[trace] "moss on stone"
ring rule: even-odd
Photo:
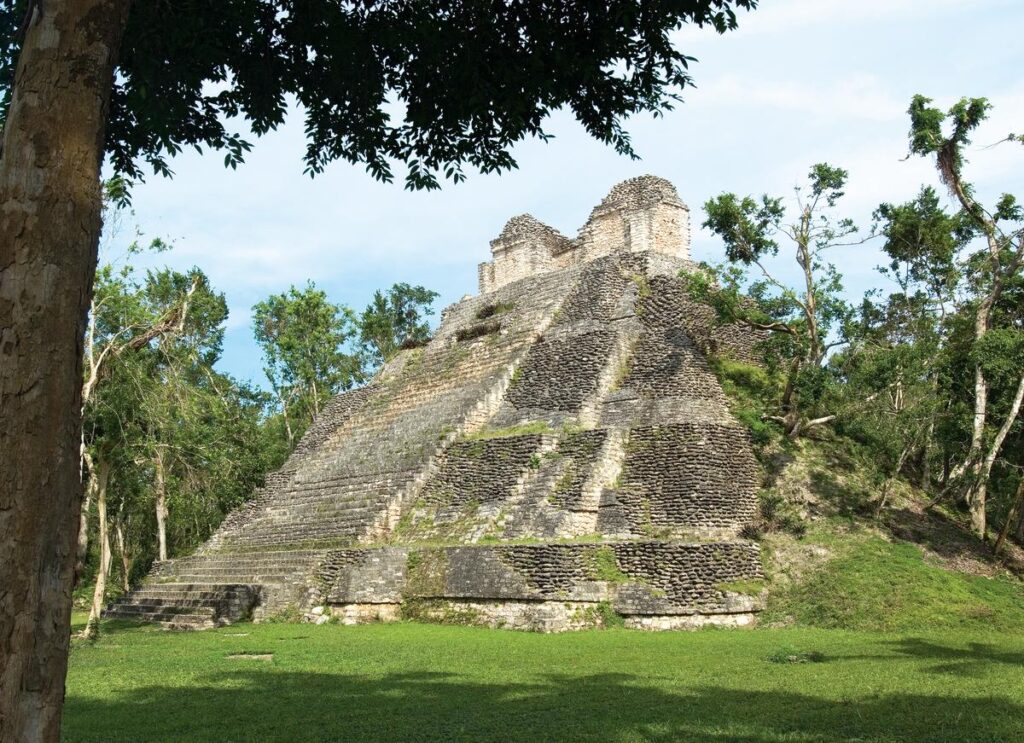
[[[716,589],[725,592],[729,592],[755,596],[759,595],[765,589],[765,582],[762,580],[736,580],[716,584]]]
[[[488,304],[477,311],[476,316],[477,320],[484,320],[494,316],[504,314],[512,310],[515,305],[510,301],[501,302]]]
[[[589,552],[587,558],[589,563],[588,570],[591,579],[616,584],[631,582],[632,578],[620,569],[614,550],[608,546],[603,546]]]
[[[407,559],[407,581],[405,589],[406,595],[413,598],[443,595],[445,587],[445,574],[448,562],[446,550],[438,548],[410,550]]]
[[[486,428],[464,436],[465,441],[479,441],[516,436],[543,434],[553,434],[554,430],[547,421],[534,421],[502,428]]]
[[[409,598],[402,602],[400,612],[403,620],[447,625],[472,626],[480,623],[480,612],[470,608],[456,608],[446,601],[418,598]]]

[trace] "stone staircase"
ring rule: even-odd
[[[324,558],[324,551],[306,551],[200,554],[159,563],[142,585],[110,604],[104,613],[106,618],[158,623],[167,629],[203,629],[246,619],[266,617],[297,601],[307,590],[306,580]]]
[[[201,629],[218,626],[248,618],[259,599],[260,586],[244,584],[208,583],[154,583],[144,585],[110,604],[104,612],[104,618],[155,623],[169,629]]]

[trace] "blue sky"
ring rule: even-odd
[[[1007,190],[1024,197],[1020,173],[1024,153],[1019,146],[982,147],[1024,128],[1024,0],[762,0],[761,9],[740,17],[740,31],[725,35],[685,28],[676,37],[680,48],[700,61],[691,68],[698,87],[685,91],[685,103],[663,118],[637,117],[628,123],[640,161],[631,161],[589,138],[569,116],[557,114],[550,121],[551,142],[526,141],[514,150],[520,169],[501,175],[472,174],[467,182],[435,192],[411,192],[374,181],[360,168],[339,162],[313,180],[302,174],[303,133],[301,115],[293,115],[284,127],[257,141],[245,164],[235,171],[224,169],[220,156],[185,153],[173,162],[174,179],[152,177],[134,191],[135,220],[147,236],[173,239],[175,248],[154,262],[184,268],[198,264],[227,297],[231,312],[220,369],[243,379],[265,384],[250,324],[250,307],[264,297],[312,279],[336,301],[361,309],[375,290],[401,280],[440,291],[438,309],[476,291],[476,264],[489,258],[488,243],[511,215],[528,212],[572,237],[615,182],[649,172],[672,180],[692,212],[695,259],[720,261],[721,245],[699,227],[703,202],[723,191],[788,195],[813,163],[827,161],[851,172],[843,211],[866,229],[877,203],[910,199],[922,183],[937,182],[929,162],[906,160],[907,107],[912,94],[923,93],[945,106],[962,96],[987,96],[995,108],[970,154],[969,172],[984,197]],[[874,269],[881,259],[871,243],[834,254],[852,298],[881,283]],[[787,273],[787,261],[779,259],[778,272]]]

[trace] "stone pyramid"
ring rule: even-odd
[[[752,623],[758,600],[729,588],[762,575],[758,546],[739,537],[756,512],[756,463],[745,431],[733,418],[704,354],[710,349],[747,360],[758,337],[737,327],[714,328],[711,310],[690,300],[678,275],[688,267],[689,214],[670,182],[647,175],[616,185],[573,240],[529,216],[514,217],[491,244],[492,260],[479,266],[480,292],[445,309],[438,332],[426,346],[402,351],[369,385],[334,397],[284,466],[193,555],[157,564],[142,586],[109,608],[107,615],[156,621],[171,627],[200,627],[288,611],[349,622],[384,621],[405,617],[551,631],[587,627],[621,617],[627,626],[652,629]]]

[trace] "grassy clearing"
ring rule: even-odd
[[[800,625],[827,628],[908,632],[928,630],[976,632],[986,630],[1006,631],[1024,636],[1024,584],[1013,578],[1000,576],[988,578],[943,569],[926,561],[921,546],[906,542],[889,541],[867,531],[839,536],[839,531],[830,533],[822,529],[807,536],[806,542],[826,546],[833,554],[832,558],[801,581],[776,589],[770,596],[767,610],[761,617],[765,623],[793,621]]]
[[[548,635],[404,623],[354,627],[289,624],[238,625],[200,633],[168,633],[146,628],[111,627],[96,644],[76,644],[71,656],[64,734],[68,741],[383,740],[744,740],[765,741],[874,740],[1019,740],[1024,730],[1024,636],[1005,633],[878,634],[812,629],[654,633],[614,630]]]

